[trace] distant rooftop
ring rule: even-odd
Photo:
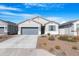
[[[7,21],[0,19],[0,21],[6,22],[6,23],[11,24],[15,24],[18,25],[16,23],[9,21]]]
[[[79,20],[72,20],[74,21],[69,21],[64,23],[59,26],[59,28],[67,27],[73,24],[74,22],[79,21]]]

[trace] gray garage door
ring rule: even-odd
[[[20,30],[23,30],[20,32],[24,35],[37,35],[38,33],[38,27],[24,27]]]
[[[0,27],[0,34],[4,34],[4,27]]]

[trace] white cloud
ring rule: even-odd
[[[59,3],[55,3],[50,6],[53,8],[64,8],[64,5],[66,4]]]
[[[27,19],[34,18],[32,17],[41,16],[38,14],[19,14],[19,16],[21,16]]]
[[[43,17],[49,20],[59,22],[60,24],[64,23],[68,21],[69,20],[62,17],[49,16],[45,17],[39,14],[30,14],[22,13],[18,14],[10,12],[0,12],[0,14],[2,14],[7,16],[18,17],[22,17],[24,19],[30,19],[34,17],[39,16]]]
[[[25,3],[24,6],[25,4],[26,8],[31,8],[32,6],[44,8],[64,8],[64,4],[60,3],[52,3],[51,6],[49,2],[49,4],[47,3]]]
[[[7,15],[11,15],[9,16],[17,15],[15,13],[7,12],[0,12],[0,14]]]
[[[10,12],[0,12],[0,14],[2,14],[8,16],[13,16],[22,17],[28,19],[33,18],[31,17],[41,16],[38,14],[30,14],[22,13],[18,14]]]
[[[61,24],[64,23],[68,22],[64,20],[64,22],[63,20]]]
[[[46,4],[36,3],[25,3],[24,6],[25,4],[26,8],[29,8],[33,6],[42,7],[47,7],[47,5]]]
[[[21,9],[9,7],[1,5],[0,8],[0,10],[15,10],[19,11]]]
[[[59,22],[61,24],[65,22],[66,22],[64,18],[62,17],[61,17],[49,16],[50,17],[46,17],[46,19],[53,21]]]

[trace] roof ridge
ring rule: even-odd
[[[31,18],[23,21],[17,24],[20,24],[26,21],[31,20],[32,20],[39,17],[40,18],[45,19],[43,20],[50,21],[40,16],[36,16],[36,17]]]
[[[0,19],[0,21],[6,22],[7,23],[16,24],[16,23],[6,20],[4,20]]]
[[[68,21],[64,23],[63,23],[60,25],[68,23],[72,23],[76,21],[79,21],[79,20],[71,20],[73,21]]]

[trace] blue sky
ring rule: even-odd
[[[27,19],[34,18],[32,17],[40,16],[49,20],[51,20],[56,21],[60,23],[68,21],[73,20],[79,19],[79,4],[77,3],[0,3],[0,19],[11,21],[17,23]]]

